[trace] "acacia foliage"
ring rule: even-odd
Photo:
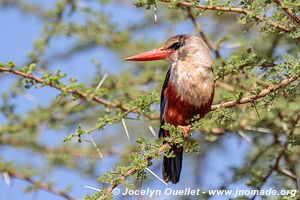
[[[245,159],[242,167],[232,169],[232,180],[219,187],[226,187],[241,181],[250,188],[260,189],[270,180],[280,177],[280,187],[287,189],[296,189],[299,175],[300,134],[299,127],[300,110],[299,87],[300,63],[299,45],[300,41],[299,1],[281,0],[204,1],[156,0],[138,0],[134,2],[105,1],[89,2],[70,0],[57,1],[53,8],[49,9],[26,1],[14,1],[0,0],[1,9],[12,7],[27,15],[33,15],[43,23],[42,35],[34,42],[34,46],[25,63],[6,62],[0,64],[1,81],[13,77],[7,90],[1,94],[1,115],[4,119],[0,128],[0,143],[2,147],[8,146],[32,151],[39,155],[72,155],[67,158],[63,156],[48,156],[44,161],[48,167],[63,166],[74,170],[79,174],[86,174],[102,183],[99,193],[86,196],[86,199],[111,198],[111,191],[122,183],[127,187],[137,187],[137,180],[147,179],[145,171],[156,159],[160,159],[163,154],[172,156],[168,145],[163,145],[164,141],[148,136],[148,124],[158,129],[158,109],[160,88],[168,66],[165,62],[125,64],[121,61],[119,65],[123,67],[115,74],[110,73],[105,80],[103,78],[113,66],[104,66],[101,60],[94,58],[90,61],[97,72],[88,81],[78,82],[76,76],[70,76],[61,69],[54,71],[51,67],[56,60],[63,61],[75,59],[78,54],[94,49],[105,48],[121,60],[132,52],[141,52],[161,45],[162,41],[150,36],[155,30],[166,37],[174,34],[176,27],[188,25],[188,32],[197,34],[207,42],[214,57],[214,72],[216,83],[214,105],[211,112],[203,119],[199,120],[199,116],[194,116],[191,128],[195,133],[189,143],[185,143],[180,129],[165,123],[164,128],[172,133],[165,141],[175,145],[184,145],[186,152],[195,155],[203,145],[216,146],[227,134],[239,134],[251,140],[251,150]],[[23,179],[29,183],[28,192],[32,192],[42,189],[68,199],[78,198],[69,196],[69,188],[56,189],[55,184],[31,177],[35,175],[41,176],[43,169],[28,170],[26,166],[0,159],[0,171],[14,178]],[[53,87],[56,92],[46,105],[35,107],[24,114],[18,113],[17,109],[20,104],[14,99],[43,88],[50,91]],[[42,126],[59,133],[61,129],[68,130],[59,138],[66,143],[51,147],[40,140],[43,131]],[[129,23],[122,23],[119,16],[116,22],[111,16],[118,10],[117,6],[138,12],[144,16]],[[63,52],[49,54],[49,47],[61,37],[72,40],[72,45]],[[100,177],[97,168],[108,169],[101,161],[101,154],[108,157],[117,157],[119,161],[115,168]],[[130,125],[130,137],[139,138],[124,145],[121,135],[125,136],[123,129],[124,124]],[[78,164],[77,154],[84,155],[96,155],[97,159],[86,159]],[[84,145],[86,140],[93,140],[89,137],[98,137],[96,141],[100,156],[93,145]],[[111,6],[116,7],[107,11],[103,8]],[[102,79],[104,84],[97,88]],[[122,147],[117,151],[115,146]],[[110,127],[114,127],[113,135]]]

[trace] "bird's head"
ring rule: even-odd
[[[127,58],[124,60],[131,61],[142,61],[163,60],[167,60],[173,64],[180,60],[181,61],[185,61],[194,62],[195,64],[210,67],[212,66],[212,60],[209,49],[206,43],[198,37],[193,35],[177,35],[167,40],[167,41],[163,47],[142,53]]]

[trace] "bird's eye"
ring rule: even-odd
[[[183,45],[179,42],[177,42],[173,44],[170,46],[171,49],[176,50],[178,49]]]

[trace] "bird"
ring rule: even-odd
[[[169,38],[162,47],[149,51],[125,58],[126,61],[142,61],[165,60],[169,62],[171,66],[167,72],[161,91],[160,112],[160,124],[159,137],[165,137],[169,135],[168,131],[165,130],[161,127],[166,123],[171,124],[182,129],[182,132],[185,136],[187,138],[190,131],[190,126],[191,120],[196,114],[202,118],[210,111],[213,100],[215,87],[213,72],[213,60],[208,45],[196,35],[184,34],[180,34]],[[174,146],[171,148],[176,157],[163,156],[162,175],[165,182],[170,182],[174,184],[179,183],[182,166],[183,154],[183,147],[176,147]]]

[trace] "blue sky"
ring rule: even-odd
[[[14,9],[0,9],[0,23],[2,28],[0,32],[0,62],[13,61],[20,65],[24,64],[28,60],[27,55],[32,49],[33,42],[40,36],[42,29],[42,23],[33,16],[25,15]],[[219,147],[210,149],[200,164],[201,168],[210,169],[202,174],[199,187],[206,190],[216,188],[224,181],[223,176],[229,178],[231,174],[228,168],[234,166],[241,166],[243,158],[250,148],[250,143],[234,134],[223,136]],[[124,63],[111,52],[102,48],[96,48],[84,53],[80,53],[71,59],[51,63],[51,70],[61,69],[69,75],[77,78],[79,82],[83,82],[88,84],[95,71],[91,59],[94,58],[101,61],[105,70],[109,73],[117,73]],[[44,172],[44,180],[55,180],[57,188],[62,188],[72,184],[71,196],[78,198],[94,191],[83,188],[82,185],[99,186],[95,178],[81,176],[75,171],[60,167],[50,173]],[[36,107],[45,105],[58,94],[58,91],[47,88],[37,90],[33,89],[29,90],[27,96],[21,96],[16,99],[18,106],[17,111],[22,114],[26,114],[30,110]],[[29,166],[38,166],[45,170],[45,158],[37,154],[3,145],[1,148],[1,156],[6,161],[13,161],[16,165],[25,163]],[[3,179],[0,179],[0,189],[1,199],[34,199],[34,193],[24,194],[23,191],[28,184],[21,180],[12,180],[13,184],[9,187],[5,185]],[[132,9],[122,7],[114,10],[113,18],[116,23],[120,24],[135,23],[135,19],[142,17],[141,10],[133,7]],[[41,140],[45,143],[50,146],[61,144],[64,136],[69,134],[67,131],[61,135],[50,129],[46,129],[41,136]],[[189,165],[192,161],[188,156],[184,160],[184,165],[181,182],[175,186],[169,185],[173,188],[181,188],[186,187],[195,176],[189,172],[193,166]],[[62,51],[73,41],[64,37],[54,39],[49,48],[48,55]],[[5,92],[14,76],[0,74],[0,93]],[[99,176],[105,171],[113,168],[115,159],[106,158],[101,163],[103,167],[99,168]],[[152,33],[143,32],[136,36],[149,38],[153,37],[165,40],[166,35],[158,30]],[[44,199],[55,200],[61,198],[44,191],[38,191],[36,199]],[[175,28],[175,33],[190,33],[193,28],[190,23]],[[152,179],[150,186],[156,188],[165,187],[156,179],[149,174],[149,179]],[[53,5],[53,1],[47,0],[42,1],[32,1],[41,3],[48,7]],[[109,6],[106,9],[111,12],[115,6]],[[28,95],[36,101],[28,100]],[[160,175],[160,167],[155,171]],[[147,183],[141,187],[149,187]],[[0,120],[3,120],[3,116],[0,116]],[[100,139],[96,135],[95,140]]]

